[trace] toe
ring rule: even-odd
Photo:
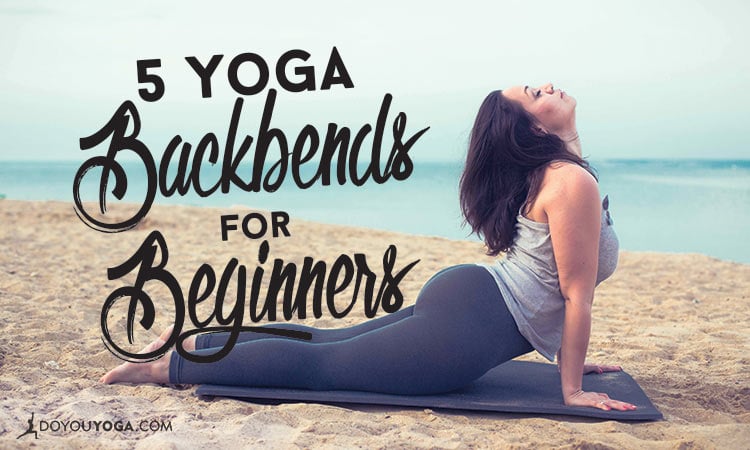
[[[158,338],[165,342],[168,341],[172,334],[172,332],[174,328],[174,324],[168,326],[161,334]]]

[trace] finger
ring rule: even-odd
[[[607,406],[613,409],[622,410],[631,410],[636,409],[636,406],[627,402],[616,400],[609,398],[600,401]],[[604,396],[605,394],[601,394]]]
[[[584,365],[584,374],[592,373],[596,373],[601,374],[602,372],[601,366],[593,365],[594,364]]]
[[[612,408],[608,405],[608,401],[606,400],[601,400],[597,402],[591,406],[607,411],[611,409]]]
[[[621,411],[634,410],[638,408],[636,406],[626,402],[623,402],[615,400],[610,400],[606,402],[608,406],[609,406],[614,409],[621,410]]]
[[[620,371],[622,370],[621,366],[615,365],[605,365],[585,364],[584,369],[585,373],[598,372],[596,373],[611,372]]]

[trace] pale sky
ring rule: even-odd
[[[2,160],[85,160],[94,153],[80,151],[77,140],[98,130],[126,98],[135,102],[142,120],[141,138],[156,156],[175,134],[196,144],[206,132],[215,132],[222,144],[236,95],[227,83],[227,69],[233,56],[248,52],[260,54],[271,67],[271,81],[265,91],[245,98],[241,134],[255,135],[268,88],[280,88],[273,75],[277,58],[288,49],[309,51],[319,87],[331,49],[336,46],[356,87],[350,90],[335,84],[331,90],[296,93],[279,92],[273,123],[293,141],[303,124],[312,123],[322,134],[330,121],[356,130],[366,123],[375,124],[383,94],[391,93],[394,97],[387,127],[400,110],[408,115],[407,129],[413,133],[426,126],[432,127],[410,153],[418,160],[459,160],[464,154],[468,132],[479,104],[489,91],[517,84],[535,85],[550,81],[578,99],[577,120],[586,155],[592,158],[750,158],[750,112],[749,4],[744,1],[524,1],[452,2],[441,8],[434,2],[385,1],[375,2],[190,2],[4,1],[0,5],[0,128]],[[161,58],[159,73],[166,83],[165,97],[152,104],[138,98],[137,59]],[[194,55],[205,63],[215,54],[225,54],[214,75],[212,99],[200,98],[200,81],[183,58]],[[255,73],[249,68],[239,75],[251,81]]]

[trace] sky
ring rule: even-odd
[[[409,154],[420,161],[456,161],[464,156],[470,127],[479,104],[489,91],[513,85],[538,85],[550,81],[578,99],[577,122],[585,156],[595,159],[622,158],[750,158],[750,104],[747,18],[750,7],[745,1],[573,1],[569,2],[531,1],[451,2],[442,7],[433,2],[384,1],[378,2],[160,2],[133,1],[116,8],[99,1],[44,2],[4,0],[0,5],[0,137],[0,160],[83,160],[92,155],[81,152],[78,139],[97,132],[125,99],[134,102],[142,120],[141,140],[158,156],[175,134],[194,144],[211,131],[223,142],[237,95],[230,87],[227,74],[230,60],[243,53],[259,54],[269,66],[272,75],[265,91],[244,98],[241,134],[256,135],[268,88],[279,90],[272,123],[292,140],[306,123],[312,124],[323,134],[329,121],[355,130],[375,123],[384,94],[394,95],[388,124],[399,111],[406,112],[408,133],[431,127]],[[313,65],[317,84],[315,91],[290,93],[281,89],[273,74],[278,57],[290,49],[303,49],[311,55],[307,62],[297,62],[286,68],[291,79],[297,65]],[[161,67],[153,71],[165,80],[165,95],[155,103],[139,99],[136,60],[161,59]],[[349,90],[339,84],[322,91],[320,85],[332,49],[336,47],[355,86]],[[215,53],[224,55],[212,79],[212,98],[201,98],[200,81],[184,58],[193,55],[205,64]],[[240,80],[257,80],[257,71],[245,64],[238,72]]]

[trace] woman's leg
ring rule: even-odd
[[[363,333],[395,322],[411,315],[413,311],[413,305],[396,312],[349,327],[325,329],[290,323],[275,323],[261,326],[261,328],[273,328],[311,333],[312,339],[308,342],[317,343],[333,342],[350,338]],[[216,332],[197,336],[195,348],[202,349],[216,347],[223,347],[229,339],[231,332]],[[235,345],[261,339],[297,339],[259,332],[240,332]]]
[[[333,342],[352,338],[356,336],[390,324],[413,315],[414,304],[396,312],[352,326],[344,328],[322,329],[296,324],[286,323],[270,324],[263,326],[297,331],[308,332],[313,336],[310,342],[317,343]],[[220,332],[198,335],[195,341],[195,349],[201,349],[215,347],[224,347],[230,336],[229,332]],[[237,339],[236,344],[260,339],[277,338],[284,338],[279,336],[255,332],[241,332]],[[439,271],[424,284],[420,292],[426,288],[438,276],[448,271],[467,266],[467,264],[446,267]]]
[[[214,363],[191,363],[173,352],[170,359],[169,380],[174,383],[206,383],[232,385],[282,387],[324,390],[343,389],[401,394],[424,394],[448,391],[464,386],[499,364],[533,349],[520,334],[490,274],[482,266],[466,265],[443,272],[424,287],[418,298],[411,315],[344,340],[320,343],[278,338],[258,339],[236,345],[226,357]],[[216,353],[217,348],[195,351],[203,355]]]

